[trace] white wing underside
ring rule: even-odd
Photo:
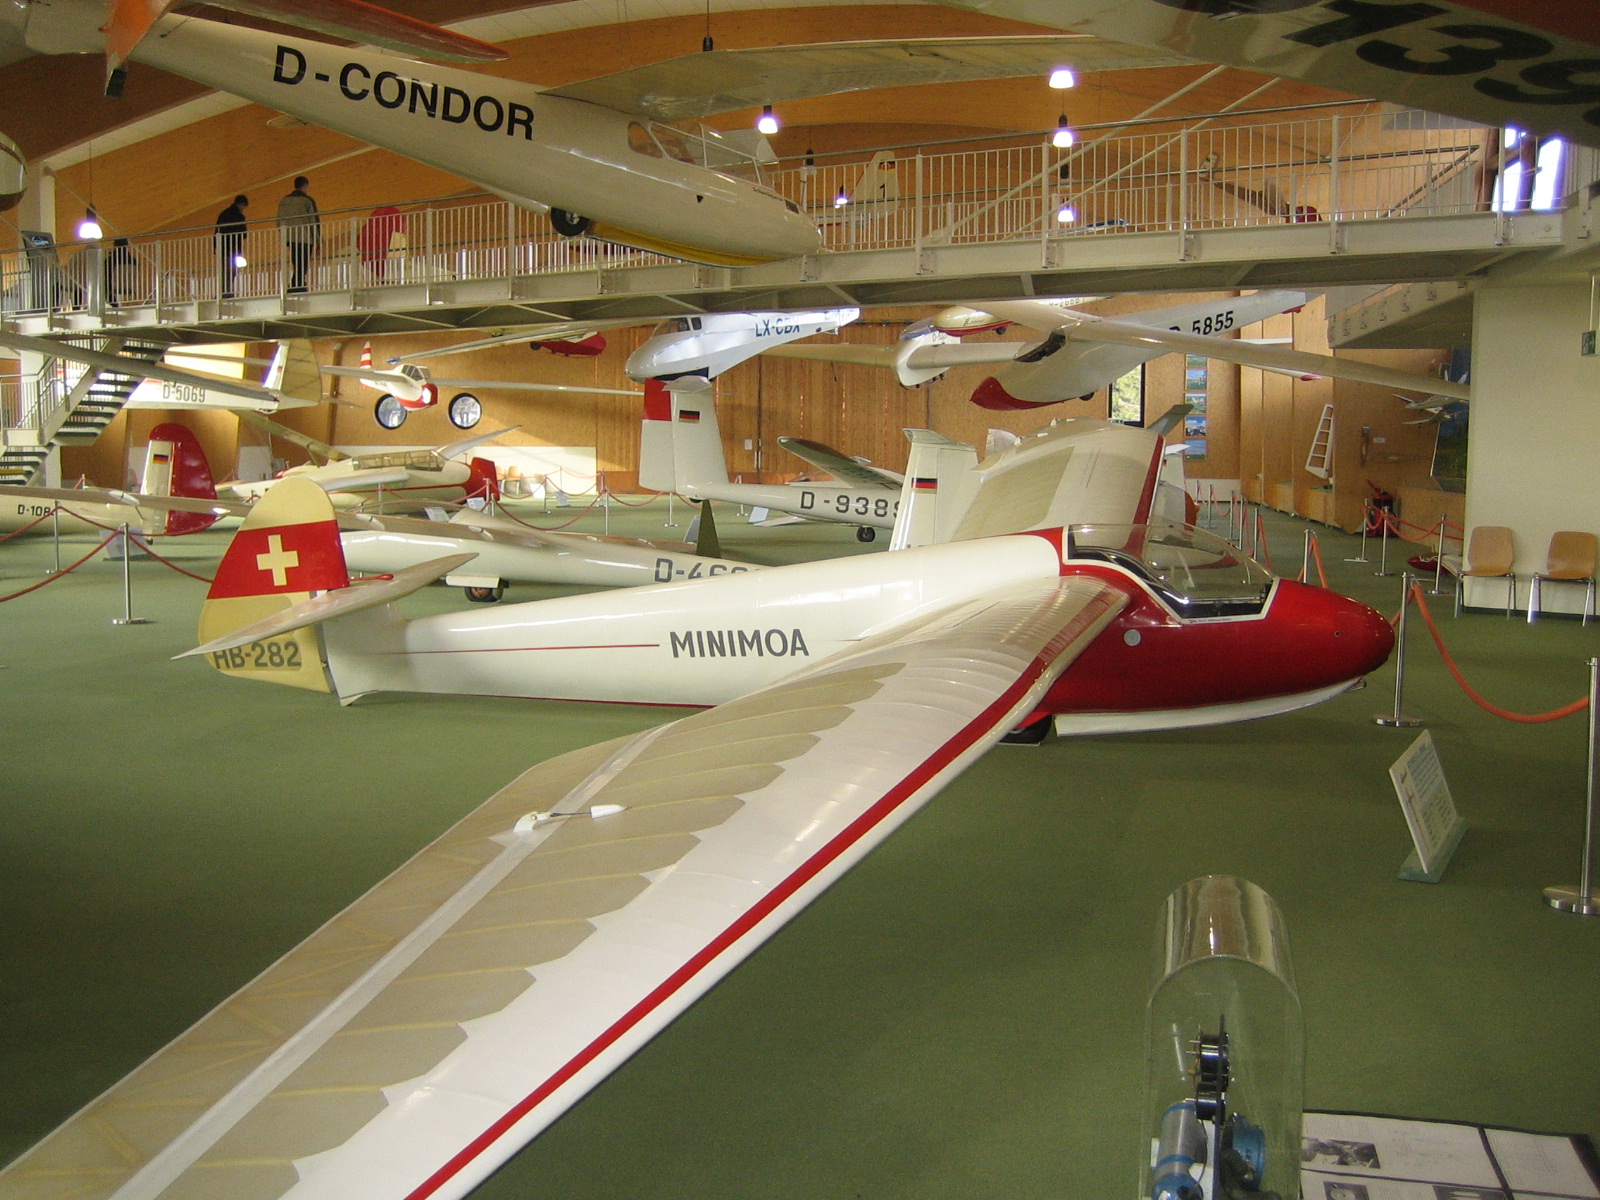
[[[367,1200],[403,1197],[430,1180],[436,1197],[460,1197],[654,1034],[1027,714],[1055,678],[1127,603],[1120,591],[1085,577],[1037,582],[892,630],[759,692],[634,737],[566,754],[531,769],[0,1175],[0,1198],[120,1197]]]
[[[662,121],[680,121],[769,104],[865,89],[1042,75],[1069,60],[1081,72],[1189,64],[1192,60],[1170,51],[1136,47],[1082,35],[903,39],[701,52],[548,90],[545,94],[579,100]]]
[[[871,488],[899,488],[904,480],[900,474],[876,468],[849,457],[830,447],[803,438],[781,437],[777,440],[782,448],[804,461],[826,472],[842,483]]]

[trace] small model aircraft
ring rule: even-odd
[[[1440,391],[1439,380],[1336,356],[1316,354],[1221,335],[1306,304],[1311,297],[1305,292],[1274,291],[1111,318],[1098,317],[1059,303],[1032,300],[991,303],[980,309],[959,306],[941,311],[926,325],[913,326],[896,346],[794,345],[768,351],[776,356],[846,362],[892,369],[903,386],[919,386],[955,366],[991,363],[1006,364],[974,388],[972,402],[992,410],[1025,409],[1091,395],[1139,364],[1173,352],[1189,353],[1293,375],[1325,375],[1396,387]],[[963,342],[972,333],[1006,328],[1016,324],[1044,334],[1044,339],[1030,342]]]
[[[0,484],[0,534],[12,534],[31,527],[38,533],[49,534],[57,529],[70,532],[107,531],[122,525],[145,536],[180,535],[207,529],[222,515],[244,515],[245,506],[218,500],[208,462],[194,433],[179,423],[163,423],[151,430],[139,492],[97,488],[51,488]]]
[[[1386,659],[1394,638],[1383,615],[1323,589],[1276,578],[1218,538],[1150,515],[1163,442],[1155,432],[1078,419],[1033,433],[982,464],[950,543],[408,621],[392,603],[470,560],[459,554],[376,581],[349,583],[325,493],[289,478],[265,495],[229,546],[202,612],[199,656],[224,673],[339,695],[414,691],[716,706],[649,731],[554,758],[530,770],[1,1174],[0,1186],[143,1196],[462,1197],[740,962],[988,748],[1015,729],[1144,730],[1211,724],[1288,711],[1340,693]]]
[[[322,365],[323,373],[355,377],[364,385],[384,393],[374,404],[374,417],[386,430],[399,428],[411,412],[428,408],[438,403],[442,387],[639,396],[637,391],[587,386],[551,384],[526,381],[435,379],[428,369],[403,356],[392,361],[399,365],[387,370],[373,366],[371,346],[369,341],[363,345],[360,367]],[[451,398],[446,407],[447,418],[458,428],[469,429],[477,424],[482,414],[481,401],[472,393],[463,391]]]
[[[729,479],[713,397],[710,391],[684,391],[647,381],[640,453],[640,485],[650,490],[675,493],[697,500],[723,500],[813,520],[856,526],[859,541],[874,541],[878,529],[893,529],[900,505],[903,476],[871,465],[805,439],[779,438],[785,449],[833,476],[837,483],[741,484]]]
[[[664,324],[629,356],[624,369],[629,378],[639,381],[713,380],[729,369],[765,351],[808,336],[835,332],[860,317],[859,307],[805,312],[768,311],[733,313],[710,313],[674,319]],[[566,343],[556,340],[560,334],[581,339],[576,344],[586,347],[600,341],[597,328],[638,325],[637,319],[623,319],[598,323],[546,325],[396,357],[389,361],[402,369],[428,358],[526,342],[547,350]]]
[[[316,484],[329,493],[336,508],[352,508],[369,503],[417,505],[455,502],[471,497],[486,498],[495,492],[497,476],[493,461],[479,457],[459,461],[474,449],[517,428],[510,427],[425,450],[406,450],[351,456],[301,435],[292,438],[329,460],[321,464],[304,464],[289,468],[278,478],[298,477]],[[258,481],[233,481],[222,485],[223,490],[240,499],[256,502],[278,479]],[[289,433],[275,426],[270,430],[276,437]]]

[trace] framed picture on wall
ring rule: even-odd
[[[1109,416],[1111,420],[1138,426],[1144,425],[1144,364],[1140,364],[1112,382],[1109,391]]]

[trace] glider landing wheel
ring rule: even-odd
[[[449,402],[447,413],[449,419],[453,425],[464,430],[472,428],[478,424],[482,415],[482,406],[476,395],[464,392],[458,394]]]
[[[491,587],[468,587],[464,589],[466,597],[469,601],[479,603],[498,603],[503,597],[506,584],[502,581]]]
[[[856,533],[856,537],[859,542],[866,543],[870,543],[874,541],[876,537],[876,529],[872,527],[858,527]]]
[[[559,235],[570,238],[580,236],[589,231],[593,224],[592,219],[575,214],[563,209],[553,208],[548,212],[552,226]]]
[[[384,394],[376,402],[374,408],[375,419],[383,428],[393,430],[402,426],[408,416],[407,411],[401,402],[392,394]]]

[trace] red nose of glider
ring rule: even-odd
[[[994,377],[988,377],[978,385],[971,396],[972,402],[981,407],[992,410],[1002,411],[1028,409],[1037,406],[1018,399],[1006,391]]]
[[[1306,684],[1325,686],[1362,677],[1382,666],[1394,647],[1394,633],[1386,617],[1368,606],[1330,590],[1282,580],[1271,613],[1290,643],[1297,645],[1301,671],[1307,675]]]

